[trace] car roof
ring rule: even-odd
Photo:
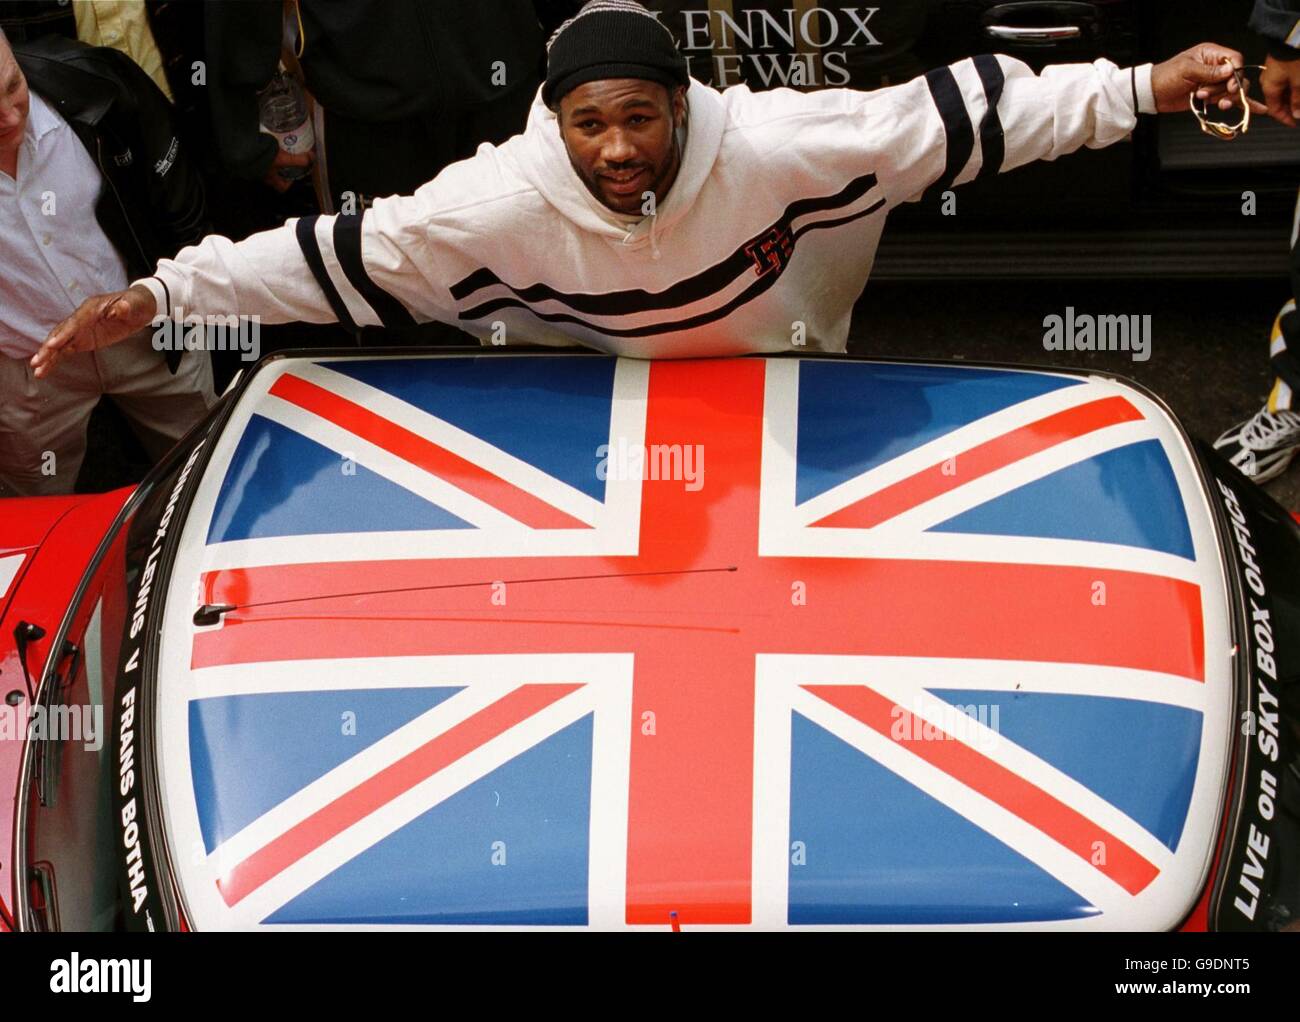
[[[1116,379],[1039,370],[785,357],[657,363],[583,355],[389,353],[271,359],[247,380],[195,488],[170,580],[160,650],[157,753],[168,836],[194,926],[666,926],[669,910],[695,925],[1172,927],[1204,886],[1225,783],[1233,697],[1226,588],[1214,520],[1184,435],[1157,401]],[[229,608],[195,625],[198,605]]]

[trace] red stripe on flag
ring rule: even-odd
[[[752,839],[755,641],[761,632],[738,629],[710,634],[682,629],[676,635],[642,635],[636,646],[633,689],[634,713],[629,794],[626,919],[629,924],[665,925],[674,910],[681,925],[750,923],[752,916]],[[681,624],[709,623],[710,608],[743,606],[742,587],[757,570],[757,512],[760,481],[765,367],[761,361],[655,362],[650,371],[645,438],[647,448],[698,445],[702,487],[693,490],[682,480],[643,483],[639,559],[648,566],[740,566],[739,571],[680,578],[672,584],[644,588],[641,605],[669,610]],[[646,731],[644,712],[652,712],[655,729]]]
[[[866,686],[811,685],[802,687],[995,803],[1074,853],[1135,896],[1157,877],[1159,869],[1121,839],[1013,771],[958,740],[894,737],[894,728],[900,728],[905,735],[916,736],[926,724],[904,708]],[[1096,861],[1099,848],[1103,852],[1101,863]],[[945,735],[936,725],[928,725]]]
[[[858,563],[826,561],[822,575],[799,566],[799,578],[806,582],[806,608],[792,608],[781,628],[764,637],[761,652],[832,651],[839,654],[958,658],[1075,663],[1153,671],[1205,682],[1205,640],[1201,589],[1194,582],[1148,573],[1059,565],[864,559]],[[838,586],[827,586],[828,576],[838,566],[843,573]]]
[[[1204,635],[1200,588],[1193,583],[1157,575],[1082,567],[901,560],[757,558],[719,550],[712,564],[735,563],[741,570],[677,578],[631,577],[509,586],[509,605],[493,606],[489,580],[573,575],[663,567],[633,558],[549,558],[455,559],[283,565],[212,572],[204,576],[204,602],[235,605],[402,586],[478,583],[459,588],[286,603],[231,611],[219,626],[194,635],[192,668],[293,659],[481,653],[642,651],[693,629],[735,633],[753,653],[832,653],[846,655],[930,656],[1079,663],[1149,670],[1204,681]],[[703,679],[711,674],[708,654],[681,668]],[[791,604],[791,579],[804,582],[808,606]],[[1101,583],[1105,602],[1094,602]]]
[[[1100,399],[1058,412],[983,443],[892,484],[813,523],[814,527],[870,528],[974,480],[1049,448],[1109,426],[1142,419],[1141,413],[1124,397],[1114,396]],[[953,470],[944,471],[951,461]]]
[[[236,865],[217,883],[225,902],[232,907],[277,875],[357,823],[500,734],[581,687],[576,684],[534,684],[521,686],[408,754],[308,816]]]
[[[468,460],[338,394],[300,377],[285,373],[270,388],[271,394],[343,428],[395,456],[452,484],[527,526],[550,529],[590,528],[588,525]]]

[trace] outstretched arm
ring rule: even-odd
[[[438,318],[440,287],[426,277],[422,255],[427,229],[425,206],[435,187],[432,182],[414,196],[382,199],[364,213],[304,217],[236,242],[214,234],[159,264],[154,275],[136,282],[124,292],[92,296],[53,330],[31,361],[37,378],[48,376],[64,353],[91,350],[117,343],[164,315],[180,321],[190,315],[254,315],[267,325],[295,321],[316,323],[339,322],[347,326],[402,325]]]
[[[307,265],[295,237],[295,220],[280,228],[255,234],[237,243],[215,234],[159,263],[155,275],[136,282],[125,291],[88,297],[69,317],[55,327],[30,362],[38,379],[49,375],[63,354],[109,347],[151,324],[158,316],[182,319],[187,315],[250,315],[270,324],[299,320],[324,324],[334,318]]]
[[[1106,59],[1089,64],[1052,65],[1037,75],[1021,61],[1002,55],[984,55],[937,69],[908,84],[864,96],[859,109],[867,136],[883,142],[875,152],[881,184],[891,204],[916,200],[985,175],[999,173],[1038,160],[1052,160],[1083,147],[1102,148],[1129,136],[1140,115],[1187,110],[1193,92],[1209,104],[1236,93],[1237,84],[1230,65],[1241,67],[1243,56],[1234,50],[1206,42],[1159,64],[1122,69]]]

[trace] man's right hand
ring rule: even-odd
[[[295,179],[288,179],[278,174],[281,168],[310,167],[314,161],[313,153],[309,152],[305,153],[293,154],[277,149],[276,156],[263,178],[264,183],[278,192],[283,193],[293,186]]]
[[[1271,56],[1267,59],[1261,79],[1262,92],[1270,115],[1282,124],[1295,128],[1300,121],[1300,58],[1284,61]]]
[[[154,295],[140,284],[123,291],[93,296],[85,300],[74,313],[55,327],[31,360],[35,377],[47,377],[64,353],[89,351],[110,346],[123,340],[150,324],[158,314]]]

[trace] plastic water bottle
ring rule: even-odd
[[[281,150],[292,155],[313,151],[315,144],[314,132],[303,89],[296,79],[280,69],[259,96],[260,130],[276,138]],[[287,167],[277,170],[281,177],[292,180],[310,174],[310,167]]]

